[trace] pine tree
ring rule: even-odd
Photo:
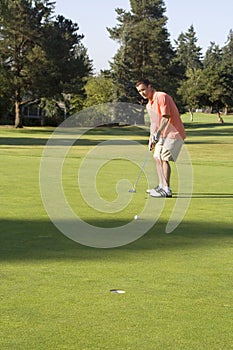
[[[213,42],[212,41],[209,47],[206,52],[204,60],[204,65],[203,74],[206,78],[205,90],[208,97],[209,103],[214,107],[218,109],[220,108],[219,103],[220,105],[221,97],[222,93],[223,93],[221,81],[222,67],[221,68],[222,62],[222,51],[220,47]]]
[[[113,71],[113,78],[116,88],[116,99],[120,101],[135,102],[138,98],[135,88],[135,83],[139,78],[144,77],[150,79],[151,83],[155,82],[156,89],[163,89],[170,93],[172,89],[171,68],[170,63],[174,53],[169,40],[169,35],[166,28],[167,17],[164,14],[166,9],[163,0],[130,0],[131,11],[127,12],[121,9],[116,9],[117,15],[117,19],[119,23],[116,27],[108,30],[111,38],[116,41],[121,45],[112,62],[111,67]]]
[[[32,67],[32,62],[29,57],[31,57],[33,50],[40,41],[39,29],[43,20],[46,21],[50,16],[54,7],[54,3],[51,3],[46,0],[42,1],[36,1],[33,7],[32,2],[27,0],[1,0],[0,7],[0,33],[1,37],[0,46],[0,51],[2,63],[2,68],[6,73],[10,82],[15,108],[15,127],[21,127],[21,120],[20,109],[23,97],[27,95],[27,91],[30,84],[29,78],[26,72],[28,70]]]
[[[202,67],[202,57],[201,48],[197,44],[198,39],[197,38],[195,30],[193,25],[192,24],[186,33],[181,33],[178,38],[175,42],[176,46],[176,57],[175,61],[179,62],[182,66],[185,74],[185,70],[188,69],[197,69]]]
[[[178,38],[175,42],[176,46],[176,55],[173,62],[177,67],[179,83],[178,94],[182,102],[189,110],[191,116],[191,120],[193,120],[193,112],[195,108],[197,108],[202,98],[202,79],[201,75],[202,69],[202,57],[201,48],[197,44],[198,40],[193,26],[192,24],[186,33],[181,33]]]
[[[77,93],[84,93],[85,78],[88,76],[92,68],[91,62],[88,58],[86,50],[81,43],[83,36],[77,34],[78,29],[78,25],[67,19],[62,16],[58,16],[54,21],[52,17],[54,7],[54,3],[47,0],[38,0],[34,1],[28,0],[2,0],[0,4],[0,46],[1,70],[4,74],[0,72],[0,76],[6,76],[10,86],[12,100],[15,106],[15,126],[18,127],[22,126],[21,112],[21,107],[28,102],[35,99],[56,98],[58,94]]]
[[[224,104],[225,110],[225,114],[227,114],[229,108],[233,108],[233,30],[230,30],[227,41],[226,45],[222,48],[222,63],[223,83],[225,93],[223,97]]]

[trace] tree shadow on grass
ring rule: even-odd
[[[109,139],[112,135],[113,138],[119,137],[120,138],[125,137],[136,138],[138,142],[144,144],[148,143],[147,139],[149,134],[148,129],[144,126],[141,127],[137,126],[125,126],[121,127],[98,127],[87,130],[89,129],[80,128],[80,134],[76,133],[78,128],[59,130],[60,138],[55,139],[58,146],[64,145],[68,142],[72,142],[76,145],[83,146],[94,146]],[[185,141],[186,144],[212,144],[227,143],[226,140],[222,141],[217,137],[232,137],[233,131],[233,123],[224,124],[222,128],[217,124],[200,124],[189,124],[185,125],[187,138]],[[45,146],[50,138],[52,131],[35,129],[31,130],[23,130],[16,133],[15,138],[12,134],[12,130],[9,136],[0,137],[0,145],[4,146]],[[200,137],[200,140],[189,140],[189,137]],[[70,135],[75,135],[72,141]],[[32,135],[35,134],[35,137],[31,136],[27,137],[26,135]],[[45,137],[39,137],[40,134],[45,135]],[[212,139],[205,139],[205,137],[212,137]],[[101,140],[99,136],[103,136]],[[66,140],[66,135],[69,136]]]
[[[132,126],[133,127],[120,127],[106,128],[102,127],[94,128],[87,131],[83,130],[83,135],[82,132],[78,135],[77,129],[73,131],[72,128],[68,130],[64,128],[64,133],[63,131],[59,131],[60,138],[56,138],[55,146],[64,146],[69,143],[70,144],[72,143],[77,146],[93,146],[110,139],[112,135],[113,138],[120,137],[118,138],[127,137],[137,137],[137,141],[143,144],[147,144],[149,142],[144,138],[148,136],[148,132],[146,129]],[[25,134],[31,135],[35,133],[34,130],[27,130],[20,132],[21,138],[18,132],[15,136],[12,136],[12,132],[9,136],[0,137],[0,146],[45,146],[53,133],[50,131],[47,138],[48,131],[37,131],[38,134],[43,134],[45,133],[46,137],[25,137]],[[73,139],[69,136],[74,135]],[[103,136],[101,139],[98,137]]]
[[[71,139],[62,138],[58,139],[52,144],[50,142],[49,146],[59,147],[74,146],[79,147],[83,146],[87,147],[96,146],[101,143],[104,145],[103,143],[107,141],[109,139],[99,139],[97,140],[93,138],[85,138],[83,137],[77,140],[77,138]],[[0,138],[0,146],[7,148],[7,146],[42,146],[46,146],[48,139],[38,138],[6,138],[2,137],[4,138]],[[114,145],[114,141],[117,145],[120,145],[118,144],[130,146],[129,140],[126,139],[125,141],[121,139],[120,142],[117,140],[112,139],[110,144]],[[142,139],[137,139],[137,142],[141,144],[147,145],[149,141]],[[109,143],[106,145],[109,146]]]
[[[186,221],[182,222],[178,228],[172,234],[165,234],[165,229],[166,223],[161,221],[157,222],[144,236],[132,243],[116,248],[108,249],[100,248],[94,248],[82,245],[71,240],[58,231],[54,225],[48,220],[41,221],[31,220],[1,220],[0,227],[0,261],[12,262],[17,261],[64,260],[102,260],[103,258],[116,259],[127,259],[128,253],[135,251],[159,251],[182,250],[184,249],[189,250],[198,249],[204,246],[212,247],[224,242],[224,240],[229,243],[229,239],[233,241],[232,226],[223,222],[217,224],[206,221],[202,223]],[[117,223],[116,219],[105,223],[110,227]],[[88,222],[97,226],[102,224],[97,220]]]
[[[187,137],[189,136],[208,137],[215,136],[213,137],[224,136],[232,136],[233,132],[233,123],[227,123],[222,125],[211,123],[196,123],[192,124],[188,123],[190,124],[185,124],[185,128]],[[212,141],[215,142],[215,140]]]
[[[180,193],[178,194],[174,193],[173,197],[176,198],[233,198],[233,193],[226,192],[224,193],[225,192],[218,193],[220,192],[212,193],[201,192],[197,192],[195,193],[190,194],[188,193]]]

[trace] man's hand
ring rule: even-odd
[[[148,145],[149,151],[152,151],[154,149],[155,145],[155,143],[151,140],[149,140],[149,144]]]
[[[159,140],[160,136],[160,132],[155,132],[153,135],[152,140],[155,145]]]

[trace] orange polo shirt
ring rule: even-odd
[[[149,101],[146,107],[150,118],[150,131],[151,135],[155,133],[159,126],[163,115],[169,116],[169,120],[167,125],[161,133],[161,137],[166,138],[174,138],[178,139],[182,138],[184,140],[186,136],[184,126],[180,117],[180,115],[176,105],[173,100],[171,96],[163,92],[159,92],[155,91],[153,95],[152,101]]]

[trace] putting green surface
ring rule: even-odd
[[[49,128],[26,128],[19,130],[0,128],[0,152],[1,168],[0,271],[1,280],[0,293],[1,303],[0,348],[6,350],[76,349],[81,350],[125,350],[190,349],[195,350],[232,349],[233,340],[232,329],[233,305],[232,301],[233,225],[232,211],[233,191],[233,116],[224,116],[225,124],[219,126],[216,116],[196,114],[192,123],[188,115],[182,116],[187,133],[186,145],[192,160],[193,178],[193,191],[190,204],[180,225],[170,234],[164,233],[178,196],[178,173],[172,164],[172,185],[174,197],[166,200],[157,221],[147,233],[133,243],[110,249],[98,249],[76,243],[65,236],[51,222],[43,205],[40,192],[39,173],[41,158],[45,145],[53,130]],[[140,178],[137,190],[128,206],[116,213],[109,213],[96,210],[86,203],[77,184],[77,172],[87,154],[100,142],[121,138],[138,141],[144,146],[147,153],[147,129],[134,127],[102,128],[90,132],[72,147],[67,155],[63,168],[64,193],[74,212],[94,227],[112,228],[126,225],[140,212],[147,197],[145,193],[147,181],[144,175]],[[133,184],[140,168],[125,159],[115,159],[105,163],[98,173],[96,185],[101,198],[109,202],[117,200],[116,183],[123,175]],[[111,289],[125,290],[124,294],[109,293]],[[158,198],[149,202],[158,211]]]

